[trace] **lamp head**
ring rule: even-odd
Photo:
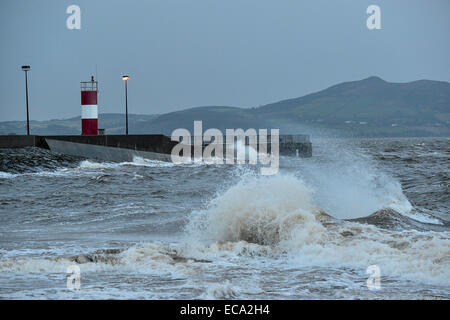
[[[30,70],[30,66],[28,65],[24,65],[21,67],[23,71],[29,71]]]
[[[125,76],[122,76],[122,79],[125,81],[127,81],[131,78],[127,75],[123,75]]]

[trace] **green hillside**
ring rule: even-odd
[[[339,84],[322,91],[299,98],[282,101],[261,107],[258,111],[268,116],[279,117],[294,117],[301,122],[323,122],[329,124],[338,124],[356,122],[365,122],[377,126],[390,126],[394,124],[405,126],[423,126],[448,125],[450,118],[450,83],[424,80],[407,83],[389,83],[377,77],[371,77],[363,80]]]

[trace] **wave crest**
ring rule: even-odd
[[[326,214],[312,202],[312,191],[300,180],[288,174],[266,177],[245,177],[238,183],[211,201],[206,210],[194,212],[186,229],[187,237],[195,240],[205,246],[202,252],[213,253],[221,250],[235,252],[239,255],[270,254],[287,254],[296,266],[320,266],[362,268],[375,264],[380,266],[383,273],[396,275],[415,280],[424,280],[435,283],[447,283],[450,278],[448,247],[450,243],[448,231],[434,232],[429,230],[425,232],[412,226],[421,223],[391,209],[380,210],[365,218],[349,220],[336,219]]]
[[[308,242],[317,234],[323,233],[325,229],[315,217],[321,212],[312,205],[312,196],[310,190],[299,180],[291,176],[278,175],[274,176],[245,178],[240,182],[212,201],[207,210],[195,213],[188,227],[192,233],[204,233],[208,239],[216,241],[238,241],[242,240],[251,243],[266,245],[275,245],[281,241],[289,239],[292,235],[293,229],[301,225],[306,232],[303,239]],[[199,228],[202,231],[194,231]]]

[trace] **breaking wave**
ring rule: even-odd
[[[49,257],[22,257],[6,258],[0,259],[0,270],[3,272],[22,272],[37,273],[41,272],[56,273],[66,272],[67,267],[76,264],[82,265],[85,272],[96,271],[121,270],[125,272],[135,272],[144,273],[161,274],[177,271],[171,267],[177,264],[186,262],[188,259],[178,255],[176,249],[160,243],[150,243],[152,244],[137,245],[127,249],[114,249],[100,250],[92,253],[69,256]]]
[[[247,177],[211,201],[206,210],[194,212],[186,229],[188,241],[192,243],[202,243],[212,250],[222,249],[236,250],[236,244],[241,255],[243,251],[255,253],[288,254],[290,262],[297,266],[324,266],[362,268],[375,264],[379,266],[383,272],[413,280],[424,280],[437,283],[450,283],[450,232],[439,232],[414,230],[410,225],[409,230],[394,230],[381,228],[375,224],[401,223],[403,227],[407,226],[410,219],[391,209],[386,209],[381,213],[376,214],[376,219],[347,220],[335,219],[313,204],[313,191],[299,179],[290,175],[278,175],[269,177]]]
[[[299,161],[295,163],[295,173],[310,186],[314,193],[314,200],[320,207],[334,216],[341,219],[357,218],[367,216],[378,210],[385,208],[390,208],[403,214],[410,214],[413,208],[404,194],[400,183],[380,168],[377,162],[361,150],[350,149],[345,145],[340,145],[334,141],[323,146],[323,150],[319,149],[322,145],[318,144],[318,159],[309,159],[305,161]]]

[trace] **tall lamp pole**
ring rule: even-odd
[[[125,94],[126,110],[126,135],[128,135],[128,110],[127,93],[127,83],[130,78],[128,75],[124,75],[122,78],[125,82]]]
[[[29,113],[28,96],[28,87],[27,76],[27,72],[30,70],[30,66],[26,65],[25,65],[21,67],[23,68],[22,69],[25,73],[26,94],[26,103],[27,121],[27,135],[30,135],[29,118]]]

